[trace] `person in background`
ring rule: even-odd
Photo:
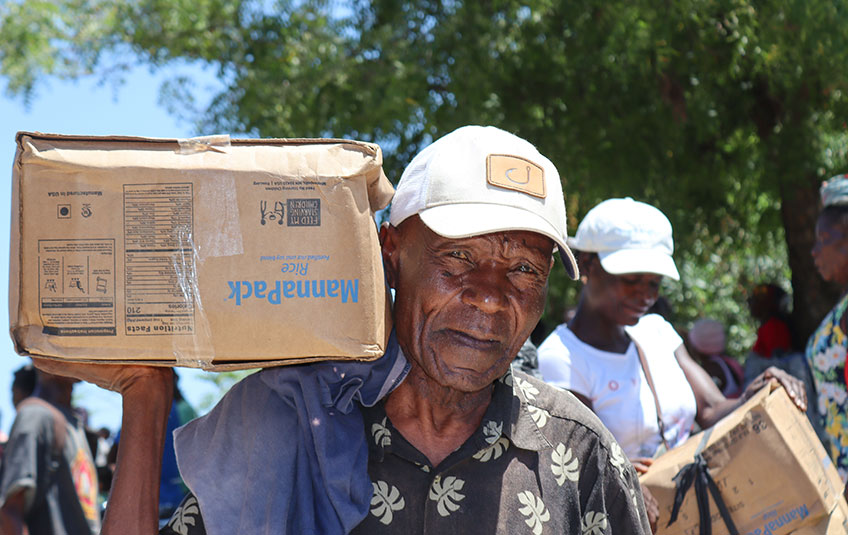
[[[36,383],[36,373],[35,368],[30,364],[26,364],[13,373],[13,380],[11,388],[13,406],[17,407],[22,400],[30,397],[35,389]],[[0,431],[0,458],[2,457],[8,437],[5,432]]]
[[[32,364],[27,364],[16,370],[13,375],[12,392],[12,400],[15,407],[23,400],[31,396],[35,390],[37,380],[36,371]]]
[[[812,254],[816,267],[824,280],[838,285],[842,292],[836,304],[824,318],[818,328],[809,339],[806,349],[806,356],[817,391],[817,409],[828,443],[829,452],[844,482],[848,477],[848,381],[846,362],[848,355],[848,283],[848,175],[838,175],[825,182],[821,188],[822,209],[816,223],[816,239]]]
[[[819,439],[827,446],[829,440],[819,417],[817,408],[811,401],[817,397],[817,391],[811,368],[803,351],[796,347],[787,307],[788,295],[779,285],[772,283],[762,283],[754,287],[747,301],[751,315],[759,324],[756,341],[744,360],[744,384],[746,385],[770,367],[776,367],[803,381],[809,402],[807,410],[807,415]]]
[[[108,465],[108,454],[112,444],[111,436],[111,432],[107,427],[102,427],[96,431],[97,439],[97,450],[95,454],[95,465],[99,468]]]
[[[71,406],[71,400],[74,380],[40,371],[37,374],[37,387],[34,395],[17,402],[17,413],[4,454],[4,461],[0,470],[0,533],[7,535],[97,534],[101,526],[97,503],[98,482],[93,460],[82,426]]]
[[[751,351],[764,358],[769,359],[778,354],[790,352],[793,348],[792,337],[788,319],[785,309],[787,294],[780,286],[772,283],[762,283],[754,287],[747,301],[751,316],[759,323],[756,341]]]
[[[688,334],[689,347],[693,350],[693,356],[710,376],[725,397],[734,399],[739,397],[744,389],[744,369],[738,361],[725,354],[726,346],[726,338],[724,326],[721,322],[713,319],[700,319],[694,323]]]
[[[650,205],[627,198],[606,200],[588,212],[569,245],[577,251],[583,285],[576,315],[569,323],[560,325],[540,346],[538,352],[540,370],[545,381],[570,391],[596,413],[613,434],[639,472],[646,472],[657,454],[680,445],[688,438],[695,422],[703,428],[710,427],[774,378],[780,381],[800,409],[806,409],[806,394],[802,383],[780,370],[771,367],[749,386],[740,400],[727,399],[708,375],[691,357],[673,326],[658,314],[646,314],[657,299],[662,278],[680,279],[672,257],[673,245],[671,224],[662,212]],[[652,496],[642,488],[653,530],[659,514],[658,506]]]
[[[111,432],[107,427],[102,427],[96,431],[97,439],[97,446],[95,454],[95,466],[97,471],[98,481],[98,495],[101,512],[105,511],[105,506],[111,486],[112,474],[113,468],[109,465],[108,456],[112,448]]]

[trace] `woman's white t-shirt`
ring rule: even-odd
[[[652,457],[661,443],[654,398],[643,372],[635,345],[631,343],[625,354],[602,351],[581,341],[563,323],[538,348],[539,367],[545,382],[581,394],[591,400],[595,413],[612,433],[628,457]],[[689,437],[697,410],[694,394],[674,354],[683,341],[671,325],[659,315],[651,314],[642,317],[635,326],[624,327],[628,335],[639,343],[645,354],[657,393],[665,427],[665,437],[671,447],[677,447]]]

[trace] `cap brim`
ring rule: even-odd
[[[624,249],[616,251],[597,253],[601,264],[606,272],[617,275],[632,273],[650,273],[668,277],[676,281],[680,279],[678,271],[671,256],[661,251],[638,249]]]
[[[542,218],[536,214],[520,208],[509,206],[479,203],[481,204],[456,204],[435,206],[419,212],[419,218],[435,233],[448,238],[463,238],[504,231],[521,230],[542,234],[555,242],[567,273],[574,281],[580,276],[576,261],[563,236],[558,235],[555,229]]]

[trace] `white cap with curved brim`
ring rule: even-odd
[[[463,238],[504,231],[519,230],[535,232],[548,237],[555,242],[568,274],[574,280],[579,274],[576,262],[567,244],[565,203],[558,171],[531,143],[507,132],[491,126],[464,126],[438,139],[416,155],[405,170],[398,184],[391,206],[390,222],[394,227],[415,213],[435,233],[448,238]]]
[[[672,227],[666,216],[654,206],[628,198],[609,199],[600,203],[589,211],[579,225],[574,238],[569,240],[569,245],[580,251],[597,253],[601,264],[606,272],[617,275],[632,273],[651,273],[669,277],[674,280],[679,280],[679,274],[672,257],[673,248]]]

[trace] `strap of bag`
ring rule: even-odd
[[[665,437],[665,429],[660,406],[657,394],[647,361],[643,350],[638,342],[634,339],[632,339],[638,354],[641,366],[654,399],[656,410],[658,427],[662,443],[666,450],[670,450],[671,448]]]

